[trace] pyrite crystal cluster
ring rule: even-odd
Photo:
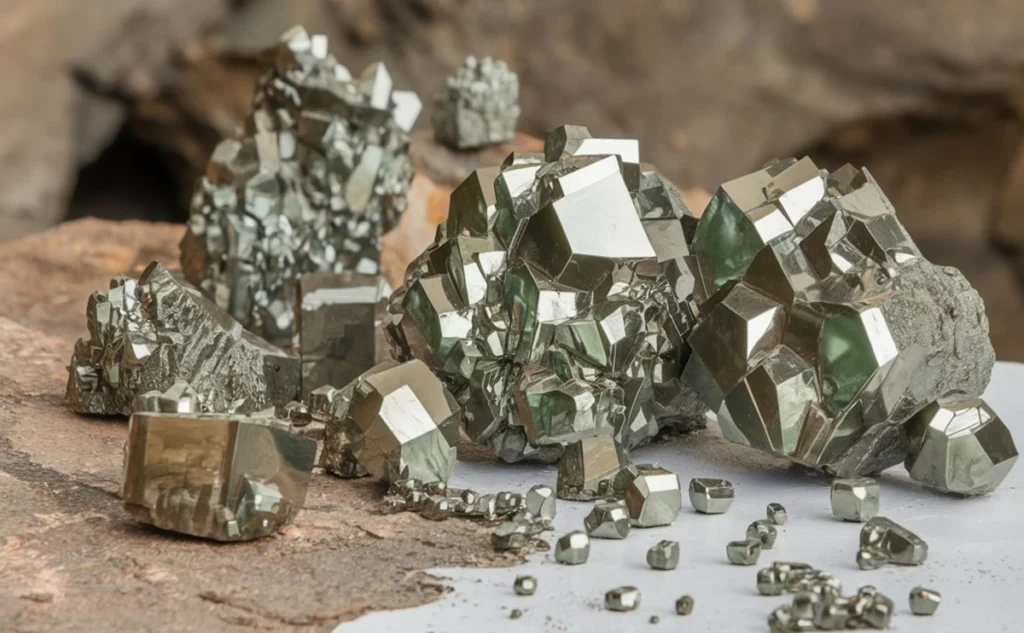
[[[513,138],[520,113],[518,102],[519,84],[517,75],[509,69],[505,62],[487,57],[480,59],[470,55],[452,76],[448,77],[442,91],[435,95],[432,122],[436,140],[455,149],[471,149],[505,142]]]
[[[194,194],[188,230],[181,244],[182,267],[188,279],[199,286],[243,325],[275,343],[289,342],[293,333],[295,279],[306,272],[353,270],[364,275],[378,273],[380,234],[393,226],[406,206],[406,193],[414,171],[408,156],[409,133],[422,105],[414,92],[393,90],[393,81],[382,63],[371,64],[356,78],[328,52],[327,38],[295,27],[261,57],[266,70],[258,81],[244,136],[219,143]]]
[[[940,423],[906,424],[913,416],[936,401],[967,400],[982,395],[995,360],[981,298],[958,271],[926,262],[897,218],[894,209],[868,171],[846,166],[828,174],[806,159],[775,161],[761,170],[721,185],[688,242],[685,258],[696,278],[692,297],[700,317],[688,340],[692,350],[683,376],[717,415],[726,438],[844,476],[876,473],[909,457],[915,476],[940,489],[969,494],[993,489],[1006,473],[1016,452],[1003,423],[991,415],[961,428],[971,439],[954,441]],[[948,457],[947,448],[970,458],[972,472],[966,476],[963,463]]]
[[[246,413],[289,402],[298,396],[300,377],[299,361],[243,329],[241,325],[194,289],[179,281],[161,265],[153,262],[137,280],[121,276],[112,279],[109,292],[94,292],[86,307],[89,338],[77,341],[70,365],[67,398],[74,412],[93,414],[132,414],[136,398],[150,392],[166,392],[178,383],[178,391],[189,393],[196,410]]]
[[[566,445],[587,437],[610,436],[627,449],[649,442],[662,426],[690,429],[704,424],[704,407],[680,379],[690,318],[685,302],[693,281],[680,255],[696,223],[676,192],[657,172],[640,166],[636,140],[593,139],[584,127],[564,126],[547,133],[544,154],[511,154],[500,168],[478,169],[452,193],[448,219],[439,227],[433,244],[408,268],[404,285],[393,296],[385,330],[399,359],[420,358],[443,379],[464,409],[465,431],[473,441],[489,444],[503,460],[557,461]]]

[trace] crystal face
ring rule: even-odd
[[[626,505],[618,501],[597,503],[584,520],[584,525],[588,535],[595,538],[616,539],[624,539],[629,534],[631,527],[630,519]]]
[[[646,558],[647,563],[652,569],[669,571],[675,569],[678,565],[680,553],[678,542],[669,540],[662,540],[650,548],[647,553]]]
[[[590,547],[589,537],[585,532],[579,531],[574,531],[563,536],[556,541],[554,552],[554,556],[556,561],[563,564],[576,565],[585,563],[589,557]]]
[[[860,532],[860,553],[868,556],[858,556],[858,565],[863,569],[877,568],[887,563],[902,565],[920,565],[927,559],[928,544],[917,535],[906,528],[885,517],[876,517],[867,521]]]
[[[586,501],[614,493],[615,483],[620,474],[631,462],[622,447],[609,435],[585,438],[569,444],[558,463],[557,494],[561,499]]]
[[[833,516],[846,521],[864,522],[875,516],[879,512],[880,492],[880,487],[874,479],[865,477],[844,479],[835,479],[832,483],[830,493],[830,500]]]
[[[413,478],[425,482],[448,482],[455,464],[459,407],[442,383],[422,362],[415,360],[404,363],[388,361],[377,365],[340,390],[334,397],[327,424],[322,461],[329,472],[343,472],[348,455],[373,476],[387,482]]]
[[[535,577],[527,575],[521,575],[516,577],[514,584],[514,591],[517,595],[526,596],[531,596],[535,593],[537,586],[537,581]]]
[[[991,492],[1001,483],[1017,460],[1018,454],[1011,435],[1005,424],[984,401],[974,400],[948,404],[933,403],[915,415],[909,423],[911,446],[905,465],[912,479],[940,491],[966,495],[976,495]]]
[[[634,611],[640,606],[641,596],[639,589],[631,586],[623,586],[606,592],[605,597],[605,608],[611,611],[622,612]]]
[[[455,74],[447,78],[443,90],[434,96],[435,109],[431,120],[436,140],[455,149],[471,149],[509,141],[514,137],[520,112],[518,103],[519,83],[517,75],[509,69],[505,62],[487,57],[480,59],[470,55],[457,70]]]
[[[697,225],[674,188],[655,172],[640,168],[637,141],[592,138],[585,127],[564,126],[547,133],[544,154],[511,154],[499,169],[478,169],[452,193],[448,219],[439,227],[433,244],[408,268],[403,286],[392,295],[386,332],[398,359],[420,358],[445,381],[464,408],[464,430],[473,441],[490,445],[503,460],[555,462],[576,442],[610,435],[624,450],[644,445],[664,426],[686,431],[704,425],[706,410],[681,378],[691,320],[689,302],[693,279],[683,258],[687,250],[685,234]],[[583,455],[558,491],[569,498],[592,498],[604,468],[584,466],[590,451],[582,444]]]
[[[287,403],[298,397],[300,382],[299,360],[244,330],[241,325],[187,284],[178,280],[163,266],[155,262],[148,266],[137,281],[123,276],[112,278],[109,292],[95,292],[89,299],[87,311],[88,339],[78,339],[70,364],[66,396],[74,412],[92,414],[131,414],[136,403],[155,411],[168,411],[165,407],[143,405],[147,398],[135,399],[149,392],[164,393],[177,383],[182,383],[193,396],[187,412],[207,411],[248,413]]]
[[[707,478],[693,478],[690,483],[688,492],[690,501],[694,509],[703,514],[721,514],[727,512],[731,506],[735,497],[735,490],[733,484],[727,480]]]
[[[934,431],[927,434],[907,422],[932,403],[978,398],[986,387],[994,361],[982,299],[958,271],[927,262],[895,215],[894,209],[868,171],[846,166],[828,174],[807,158],[774,161],[761,170],[721,185],[685,245],[676,251],[694,276],[692,299],[698,318],[687,340],[691,350],[681,377],[717,415],[724,438],[845,477],[876,473],[907,458],[909,468],[928,434],[928,447],[947,445]],[[986,492],[998,484],[1016,453],[1007,433],[996,432],[997,423],[984,441],[963,440],[957,448],[990,463],[969,474],[935,468],[944,448],[929,448],[917,471],[925,483],[944,490]]]
[[[678,475],[655,465],[639,465],[626,472],[625,503],[633,527],[647,528],[663,526],[672,524],[680,512],[682,503]]]
[[[216,147],[193,197],[187,232],[181,243],[182,270],[188,278],[249,329],[276,343],[290,342],[294,329],[295,282],[300,274],[349,270],[362,274],[377,274],[379,266],[380,236],[394,225],[406,206],[406,194],[414,171],[408,155],[409,133],[422,105],[414,93],[394,90],[391,77],[382,63],[371,64],[356,78],[327,51],[327,39],[295,27],[261,57],[264,71],[256,86],[252,108],[242,137],[224,140]]]
[[[266,536],[293,519],[304,503],[317,449],[317,441],[288,433],[286,423],[234,415],[210,414],[137,413],[131,417],[126,445],[122,496],[127,510],[134,518],[165,530],[222,541],[249,540]]]
[[[748,539],[739,541],[735,541],[728,543],[726,548],[727,558],[731,564],[747,566],[756,564],[763,549],[759,538]]]
[[[932,615],[936,612],[941,601],[941,597],[940,593],[934,590],[921,587],[916,587],[909,593],[909,605],[914,615]]]

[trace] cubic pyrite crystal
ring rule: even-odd
[[[568,444],[558,464],[557,491],[559,497],[568,500],[585,501],[622,493],[615,490],[616,483],[620,478],[620,474],[631,463],[622,446],[610,434],[582,439]]]
[[[687,341],[692,349],[683,376],[717,415],[725,438],[843,476],[870,475],[905,459],[910,445],[908,419],[931,403],[946,398],[978,398],[988,383],[994,360],[982,299],[957,270],[927,263],[897,218],[892,206],[868,171],[845,166],[829,175],[807,159],[774,161],[761,170],[722,185],[702,215],[684,256],[696,278],[693,297],[700,318]]]
[[[761,541],[759,538],[748,539],[739,541],[734,541],[727,544],[726,552],[728,561],[732,564],[737,565],[743,565],[747,566],[756,564],[760,556],[762,550]]]
[[[585,563],[589,557],[590,547],[589,537],[585,532],[579,531],[574,531],[563,536],[557,540],[554,550],[554,556],[556,561],[563,564],[575,565]]]
[[[767,505],[766,510],[767,520],[776,525],[780,526],[785,524],[788,520],[788,515],[786,509],[782,504],[773,502]]]
[[[675,605],[676,613],[681,616],[687,616],[692,614],[694,606],[694,599],[688,595],[683,595],[677,600]]]
[[[981,399],[949,404],[932,403],[913,417],[908,424],[911,441],[910,450],[905,465],[912,479],[937,490],[964,495],[976,495],[991,492],[1001,483],[1017,460],[1018,453],[1008,428],[993,410]]]
[[[684,233],[696,224],[674,188],[653,171],[641,170],[636,141],[592,139],[585,128],[566,126],[547,133],[544,155],[511,154],[500,168],[478,169],[452,193],[448,218],[438,229],[434,243],[408,268],[404,285],[392,295],[387,330],[398,358],[420,358],[442,377],[465,408],[465,431],[473,441],[489,444],[504,461],[529,459],[551,463],[559,459],[568,443],[609,434],[627,449],[649,442],[662,426],[686,429],[703,426],[705,409],[680,379],[690,319],[686,301],[693,281],[681,257],[686,248]]]
[[[875,516],[879,512],[880,492],[880,487],[874,479],[865,477],[843,479],[839,478],[832,481],[830,492],[830,502],[833,515],[838,518],[846,521],[863,522]]]
[[[920,565],[927,559],[928,544],[917,535],[906,528],[884,517],[876,517],[866,522],[860,533],[860,552],[870,554],[865,559],[871,561],[881,561],[881,564],[890,563],[901,565]],[[861,565],[861,556],[858,556],[858,564],[862,569],[875,567]]]
[[[393,81],[382,63],[371,64],[356,78],[328,52],[327,39],[296,27],[263,54],[264,72],[256,86],[252,110],[241,138],[223,140],[215,149],[194,195],[187,232],[181,243],[183,271],[188,278],[249,329],[274,342],[289,342],[293,334],[295,282],[299,275],[311,272],[353,270],[364,275],[379,272],[380,235],[394,225],[406,206],[406,193],[414,171],[408,153],[409,133],[422,105],[414,93],[393,90]]]
[[[640,605],[641,595],[638,588],[630,586],[623,586],[606,592],[605,597],[605,605],[608,610],[619,612],[626,612],[636,610]]]
[[[519,83],[517,75],[509,69],[505,62],[487,57],[480,59],[470,55],[457,70],[455,74],[447,78],[444,89],[434,96],[435,109],[431,120],[436,141],[456,149],[471,149],[506,142],[514,137],[520,112],[518,103]]]
[[[311,273],[302,275],[296,282],[295,330],[294,343],[302,363],[302,397],[307,400],[313,391],[324,386],[343,387],[376,364],[381,351],[377,349],[376,340],[378,303],[390,292],[381,277],[345,271],[341,273]]]
[[[624,503],[618,501],[598,502],[584,520],[584,526],[589,536],[596,538],[614,539],[618,540],[626,538],[630,532],[631,524],[628,512]]]
[[[672,524],[680,512],[682,504],[678,475],[655,465],[639,465],[627,472],[625,491],[625,504],[633,527],[645,528],[663,526]]]
[[[326,427],[323,455],[324,467],[331,472],[344,472],[346,457],[348,453],[374,477],[388,482],[403,479],[415,479],[428,482],[448,482],[455,464],[458,435],[458,405],[440,380],[419,360],[402,363],[388,361],[378,364],[335,395]]]
[[[647,563],[652,569],[661,570],[674,570],[678,565],[680,554],[678,542],[669,540],[662,540],[653,546],[647,551],[646,558]]]
[[[145,269],[138,281],[122,276],[112,278],[109,292],[95,292],[89,299],[87,311],[88,339],[78,339],[70,365],[66,397],[76,413],[131,415],[136,397],[152,391],[166,393],[175,383],[184,382],[195,396],[194,402],[205,411],[247,413],[286,403],[298,397],[300,378],[299,360],[256,337],[194,289],[177,279],[156,261]]]
[[[526,596],[531,596],[535,593],[537,586],[537,581],[535,577],[527,575],[521,575],[516,577],[514,584],[514,590],[517,595]]]
[[[690,481],[688,492],[689,499],[693,508],[702,514],[719,514],[727,512],[735,499],[735,490],[732,483],[723,479],[701,478],[695,478]]]
[[[909,593],[909,603],[911,611],[915,615],[933,615],[936,611],[941,601],[941,597],[940,593],[934,590],[921,587],[916,587]]]
[[[304,503],[317,449],[317,441],[289,433],[286,423],[237,415],[213,414],[136,413],[131,417],[126,445],[122,496],[127,510],[135,518],[165,530],[222,541],[249,540],[269,535],[293,519]]]
[[[755,539],[760,540],[762,549],[769,550],[773,547],[777,537],[777,531],[772,523],[766,520],[760,520],[754,522],[748,526],[746,535],[748,539]]]

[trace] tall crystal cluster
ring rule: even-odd
[[[593,139],[585,127],[563,126],[546,135],[544,154],[511,154],[499,168],[478,169],[453,192],[448,219],[438,228],[434,242],[408,269],[404,285],[393,295],[385,329],[399,359],[419,358],[443,379],[464,409],[465,431],[474,441],[490,444],[503,460],[557,461],[567,444],[590,436],[611,435],[624,447],[643,445],[665,426],[689,428],[704,424],[704,407],[680,380],[691,319],[686,301],[694,282],[681,256],[696,222],[674,188],[655,171],[640,166],[637,140]]]
[[[868,172],[847,165],[832,173],[821,171],[810,159],[778,161],[720,187],[691,236],[685,258],[696,278],[693,296],[700,317],[688,340],[692,351],[682,377],[718,416],[724,437],[844,476],[874,473],[916,454],[913,468],[937,487],[951,489],[944,473],[960,467],[941,450],[922,449],[923,443],[940,441],[944,426],[905,423],[935,401],[978,398],[988,383],[994,360],[983,303],[959,271],[927,262],[897,218],[892,205]],[[974,412],[975,426],[962,425],[964,433],[988,430],[959,445],[981,470],[990,470],[1006,460],[996,453],[1016,452],[1002,422],[990,415],[982,423]],[[975,473],[980,489],[994,487],[982,472]],[[1009,465],[996,468],[1003,476]]]
[[[519,85],[517,74],[509,69],[505,62],[487,57],[480,59],[470,55],[453,75],[447,78],[444,89],[435,96],[432,123],[436,140],[455,149],[470,149],[508,141],[514,137],[520,112],[518,103]]]
[[[181,245],[184,274],[247,328],[276,343],[287,343],[293,334],[295,279],[306,272],[353,270],[361,274],[377,274],[379,266],[380,235],[391,227],[406,207],[406,193],[414,171],[408,156],[409,133],[422,106],[414,92],[394,91],[391,77],[382,63],[371,64],[356,78],[328,52],[327,38],[295,27],[261,56],[265,70],[258,82],[245,132],[240,138],[223,140],[215,149],[194,195],[188,229]]]

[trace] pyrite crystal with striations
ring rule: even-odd
[[[89,299],[87,311],[88,339],[80,339],[75,346],[66,395],[74,412],[92,414],[132,414],[136,396],[156,397],[179,382],[193,395],[190,411],[232,412],[247,413],[286,403],[298,397],[300,382],[299,360],[244,330],[241,325],[194,289],[174,277],[166,268],[155,262],[145,269],[138,281],[122,276],[113,278],[108,292],[95,292]]]
[[[378,273],[380,234],[394,225],[406,206],[406,193],[414,171],[408,155],[409,133],[422,105],[414,93],[393,90],[393,81],[382,63],[371,64],[356,78],[328,52],[327,38],[295,27],[263,55],[264,71],[258,82],[245,132],[240,138],[223,140],[215,149],[194,195],[187,233],[181,243],[183,271],[187,277],[248,328],[276,343],[289,342],[293,334],[295,282],[299,275],[311,272],[353,270],[364,275]]]
[[[723,434],[729,440],[771,452],[843,477],[875,473],[906,458],[911,445],[909,419],[936,400],[978,398],[987,384],[995,361],[982,300],[959,271],[926,262],[897,218],[894,209],[868,171],[846,166],[830,174],[819,170],[810,159],[774,161],[761,170],[722,185],[703,214],[684,254],[696,278],[693,297],[700,317],[688,340],[691,350],[683,377],[718,415]]]
[[[223,541],[250,540],[268,535],[292,519],[303,505],[317,449],[316,440],[288,433],[286,423],[237,415],[210,414],[135,413],[131,418],[125,452],[125,463],[122,493],[126,508],[133,517],[162,529]]]
[[[622,482],[620,476],[631,463],[622,446],[610,434],[581,439],[568,444],[558,464],[557,493],[562,499],[584,501],[621,494],[622,490],[616,491],[616,484]]]
[[[465,408],[465,430],[473,441],[489,444],[503,460],[557,461],[569,443],[606,434],[628,449],[648,442],[664,425],[688,430],[703,425],[705,409],[680,379],[690,318],[686,302],[693,280],[681,258],[696,221],[682,203],[676,190],[655,172],[641,169],[636,141],[593,139],[584,127],[566,126],[548,132],[544,154],[511,154],[500,168],[478,169],[452,193],[449,217],[438,229],[435,241],[408,269],[404,285],[392,295],[387,333],[399,358],[420,358],[442,377]],[[596,469],[571,485],[586,489],[598,474]]]
[[[431,119],[436,140],[455,149],[471,149],[506,142],[514,137],[520,112],[518,102],[519,84],[517,75],[509,69],[505,62],[487,57],[480,59],[470,55],[452,76],[447,78],[444,89],[434,97],[435,109]]]

